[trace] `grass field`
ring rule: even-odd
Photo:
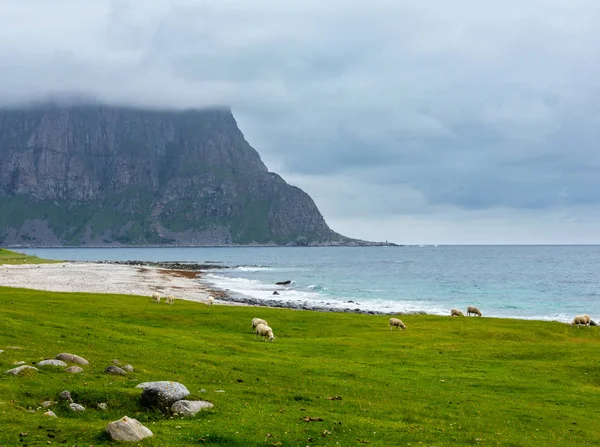
[[[55,293],[0,287],[0,350],[0,439],[1,446],[62,444],[70,446],[112,445],[103,433],[107,423],[126,415],[138,419],[156,435],[138,444],[145,446],[224,445],[240,446],[393,445],[500,445],[507,446],[600,445],[600,334],[597,327],[575,328],[559,323],[486,318],[455,318],[420,315],[402,316],[409,329],[391,333],[386,323],[389,317],[228,306],[208,306],[179,300],[172,306],[153,304],[149,297]],[[137,383],[155,380],[179,381],[188,387],[192,397],[212,401],[215,407],[187,420],[140,407]],[[4,374],[15,361],[36,362],[62,352],[75,353],[91,361],[82,374],[70,375],[61,370],[44,370],[21,378]],[[77,414],[60,405],[53,408],[59,419],[43,417],[40,403],[67,389],[88,411]],[[251,319],[257,316],[267,319],[278,338],[272,344],[256,340],[251,332]],[[122,377],[102,373],[115,359],[134,366],[135,372]],[[110,410],[103,412],[94,408],[98,402],[107,402]],[[305,417],[323,419],[306,423]]]
[[[0,249],[0,265],[5,264],[33,264],[52,263],[61,262],[59,261],[49,260],[23,254],[12,251],[5,249]]]

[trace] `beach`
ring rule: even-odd
[[[197,279],[199,272],[176,270],[145,266],[137,266],[93,263],[87,262],[67,262],[63,263],[33,265],[29,264],[13,265],[0,265],[0,286],[15,287],[58,292],[81,292],[151,296],[153,292],[158,292],[162,296],[172,295],[179,299],[200,302],[205,302],[209,296],[213,296],[216,303],[225,304],[237,304],[218,299],[223,297],[223,292],[211,289],[201,284]]]

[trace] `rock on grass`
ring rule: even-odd
[[[180,383],[167,381],[160,381],[156,382],[144,382],[136,386],[136,388],[142,388],[141,402],[143,406],[150,407],[157,406],[161,408],[170,407],[175,402],[183,399],[189,395],[190,393],[186,387]]]
[[[172,405],[171,410],[173,413],[177,413],[186,416],[193,416],[203,409],[213,408],[211,407],[215,406],[211,403],[206,401],[197,401],[179,400]]]
[[[88,365],[89,363],[86,359],[77,355],[75,355],[67,353],[59,353],[55,358],[55,359],[65,361],[63,362],[75,363],[84,365]]]
[[[34,367],[27,365],[23,365],[9,370],[4,373],[8,374],[13,375],[15,376],[30,372],[34,372],[40,371],[35,367]]]
[[[124,417],[116,421],[109,423],[106,430],[112,440],[121,441],[138,441],[154,435],[148,428],[144,426],[138,421],[127,416]]]

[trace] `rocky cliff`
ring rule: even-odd
[[[207,245],[247,244],[281,244],[300,245],[359,244],[332,231],[310,197],[300,189],[289,185],[277,174],[269,172],[257,153],[246,141],[229,109],[177,111],[142,110],[94,105],[80,106],[43,106],[0,110],[0,245],[133,245],[156,244]]]

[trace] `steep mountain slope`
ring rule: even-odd
[[[289,185],[279,176],[268,171],[257,152],[246,142],[230,111],[225,109],[174,111],[144,110],[94,105],[61,107],[55,106],[0,110],[0,245],[61,245],[158,244],[210,245],[233,244],[279,244],[302,245],[331,244],[359,244],[332,231],[310,197],[300,189]]]

